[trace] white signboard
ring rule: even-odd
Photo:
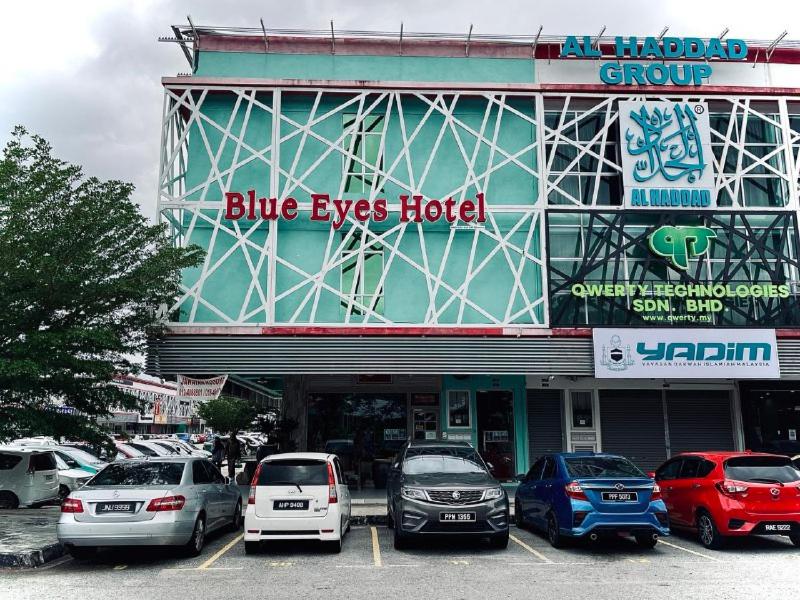
[[[182,375],[178,375],[178,386],[177,395],[179,399],[184,399],[198,401],[207,401],[218,397],[227,379],[227,375],[223,375],[206,379],[200,379],[187,377]]]
[[[635,101],[619,101],[620,140],[626,208],[680,211],[709,209],[715,207],[716,201],[708,106],[701,102]]]
[[[763,329],[623,329],[593,329],[595,378],[662,378],[705,379],[717,378],[750,379],[780,378],[780,372],[775,331]]]

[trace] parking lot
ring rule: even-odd
[[[104,551],[88,562],[65,558],[36,571],[6,571],[0,573],[0,598],[24,599],[71,598],[102,599],[130,597],[138,600],[171,597],[193,589],[192,597],[219,598],[267,597],[272,598],[373,598],[377,597],[452,598],[600,598],[623,597],[662,598],[742,598],[760,594],[784,599],[796,594],[800,580],[800,552],[784,538],[753,538],[734,541],[722,552],[708,552],[687,536],[674,536],[660,542],[653,550],[640,550],[632,540],[622,539],[592,544],[578,544],[556,551],[537,533],[512,527],[512,538],[507,550],[493,550],[483,543],[466,543],[462,540],[428,540],[402,552],[393,549],[391,531],[381,526],[352,527],[341,554],[328,554],[313,543],[298,542],[274,543],[258,555],[245,555],[240,533],[212,537],[200,558],[182,558],[169,548]]]

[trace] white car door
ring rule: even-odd
[[[334,457],[333,462],[337,483],[337,491],[341,504],[343,520],[346,525],[350,521],[351,515],[351,498],[347,484],[343,474],[341,463],[338,457]]]

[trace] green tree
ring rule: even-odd
[[[233,433],[249,427],[256,418],[257,410],[253,403],[245,399],[228,396],[221,396],[217,398],[206,401],[199,405],[198,413],[215,432],[228,432]]]
[[[131,199],[133,185],[115,180],[105,181],[83,175],[82,168],[53,157],[51,147],[42,137],[29,135],[23,127],[16,127],[0,159],[0,371],[0,439],[23,435],[75,436],[97,444],[105,438],[96,421],[115,407],[135,408],[138,402],[110,383],[115,374],[136,371],[135,356],[143,353],[148,335],[159,335],[159,327],[153,324],[153,309],[176,298],[181,270],[201,263],[202,251],[195,247],[184,249],[173,247],[163,225],[151,225]]]

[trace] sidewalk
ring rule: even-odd
[[[61,511],[57,505],[35,509],[0,510],[0,568],[9,567],[19,567],[28,568],[37,567],[64,555],[64,547],[56,540],[56,525]]]

